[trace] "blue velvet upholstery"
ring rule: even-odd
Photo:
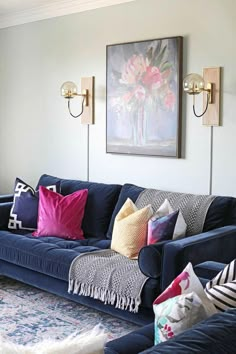
[[[82,240],[70,241],[55,237],[34,237],[30,234],[20,235],[19,233],[15,234],[8,231],[0,231],[0,259],[16,264],[20,266],[46,274],[66,281],[68,280],[69,268],[72,261],[75,257],[82,253],[94,251],[103,248],[110,248],[110,240],[102,240],[97,238],[93,239],[93,238]]]
[[[12,194],[7,194],[5,195],[0,195],[0,203],[12,202],[14,197],[14,195]]]
[[[194,271],[198,277],[206,279],[212,279],[224,268],[226,264],[218,262],[211,261],[208,261],[198,264],[194,267]]]
[[[112,214],[112,215],[109,227],[107,234],[107,238],[111,239],[112,237],[113,226],[114,224],[115,218],[118,213],[123,205],[127,199],[128,198],[129,198],[135,203],[139,195],[144,189],[144,188],[131,184],[127,184],[123,185],[120,193],[118,201]]]
[[[107,184],[91,182],[87,182],[76,180],[60,179],[56,177],[44,174],[40,178],[37,187],[37,189],[40,184],[44,186],[54,184],[58,181],[61,181],[61,192],[64,196],[72,193],[78,190],[84,189],[88,189],[88,195],[82,227],[85,237],[97,237],[104,238],[107,232],[112,214],[118,199],[121,188],[121,186],[116,184]]]
[[[137,354],[153,346],[154,340],[154,327],[153,323],[150,324],[145,326],[120,338],[113,340],[109,342],[105,345],[105,351],[104,349],[105,354]],[[174,354],[176,353],[171,353]]]
[[[109,314],[121,319],[129,321],[139,325],[145,325],[152,322],[154,318],[152,309],[149,309],[141,307],[139,313],[132,313],[128,311],[125,311],[118,309],[111,305],[104,305],[104,303],[98,300],[93,299],[89,297],[81,296],[68,293],[68,281],[64,281],[45,274],[40,273],[24,267],[18,266],[12,263],[1,260],[0,263],[0,274],[20,281],[57,295],[72,300],[81,304]]]
[[[8,224],[10,212],[11,208],[12,208],[13,202],[7,202],[3,203],[0,203],[0,230],[7,230],[8,228]]]
[[[194,265],[210,260],[224,263],[228,263],[235,258],[236,242],[236,226],[226,226],[221,228],[204,233],[179,240],[172,241],[165,244],[162,265],[161,289],[164,290],[186,266],[189,261]]]
[[[233,215],[231,211],[233,208],[235,202],[235,198],[231,197],[222,197],[220,196],[215,198],[209,208],[204,225],[203,232],[205,232],[209,231],[213,229],[219,228],[227,225],[236,224]]]
[[[144,275],[155,279],[159,278],[161,274],[162,260],[162,251],[164,246],[168,241],[162,241],[155,244],[146,246],[141,249],[139,253],[138,260],[140,269]]]
[[[38,185],[50,185],[60,181],[62,194],[65,195],[84,188],[89,190],[88,199],[83,223],[86,239],[78,241],[69,241],[54,237],[48,237],[36,238],[19,230],[15,232],[6,231],[12,203],[0,203],[0,273],[74,300],[80,303],[93,307],[139,324],[149,323],[153,319],[152,302],[185,266],[189,260],[194,264],[211,259],[217,261],[228,262],[235,257],[236,233],[236,226],[226,227],[184,239],[173,241],[160,242],[154,245],[147,246],[142,249],[139,256],[139,265],[143,273],[150,276],[143,289],[141,297],[142,301],[139,313],[135,314],[120,310],[88,297],[69,294],[67,292],[69,268],[72,260],[81,253],[110,247],[110,241],[115,217],[128,196],[135,202],[143,188],[128,183],[122,187],[118,185],[112,185],[63,179],[47,175],[43,175],[40,179]],[[216,210],[208,215],[208,227],[213,227]],[[220,203],[223,199],[219,199],[212,210],[217,209],[221,205],[222,209],[227,210]],[[232,205],[234,198],[226,198]],[[231,220],[227,215],[227,221]]]
[[[154,337],[153,323],[123,337],[106,343],[105,354],[139,354],[137,353],[147,354],[151,353],[158,354],[230,354],[235,353],[236,343],[236,309],[232,309],[222,313],[218,313],[203,321],[197,324],[190,329],[183,332],[172,339],[154,346],[153,347]]]

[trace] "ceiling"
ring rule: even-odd
[[[102,7],[110,6],[123,3],[135,1],[136,0],[6,0],[0,0],[0,28],[3,28],[40,20],[55,17],[61,16],[73,13],[85,11],[94,9]]]

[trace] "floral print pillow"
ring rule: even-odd
[[[157,305],[154,304],[153,306],[155,317],[154,327],[155,339],[155,345],[165,341],[173,337],[187,329],[192,327],[195,324],[204,319],[208,317],[204,306],[199,296],[194,292],[190,292],[192,293],[180,295],[169,299],[162,303]]]
[[[152,305],[162,304],[161,303],[171,298],[181,295],[188,294],[194,292],[199,296],[205,308],[208,315],[209,316],[217,312],[216,308],[214,306],[211,302],[207,297],[205,293],[202,285],[200,281],[196,275],[194,271],[191,263],[189,263],[185,268],[173,281],[164,291],[164,292],[157,297]]]

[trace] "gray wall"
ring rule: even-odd
[[[201,73],[203,67],[214,66],[223,66],[222,80],[223,100],[222,116],[223,126],[214,128],[213,169],[213,194],[221,194],[236,195],[236,164],[234,164],[234,153],[236,149],[236,122],[235,118],[236,104],[236,79],[235,68],[236,48],[235,43],[236,23],[233,17],[236,12],[236,0],[138,0],[134,2],[9,28],[0,30],[0,83],[0,193],[11,192],[15,177],[18,176],[35,185],[41,173],[48,173],[62,177],[86,179],[86,167],[87,127],[81,125],[79,120],[69,118],[65,101],[60,95],[59,88],[64,81],[71,80],[79,84],[81,76],[95,76],[96,83],[95,114],[96,124],[90,128],[90,180],[121,183],[128,182],[157,188],[198,193],[208,193],[209,187],[210,160],[210,128],[201,126],[201,120],[194,117],[192,113],[192,100],[183,96],[183,132],[182,136],[184,158],[180,159],[105,154],[106,136],[105,93],[106,85],[106,45],[110,44],[180,35],[184,37],[184,74],[191,72]]]

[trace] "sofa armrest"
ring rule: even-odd
[[[0,195],[0,204],[3,203],[9,202],[13,202],[14,195],[12,194],[8,194],[4,195]]]
[[[9,228],[8,227],[8,224],[10,212],[11,208],[13,204],[12,202],[8,202],[6,203],[0,203],[0,230]]]
[[[163,290],[168,286],[179,273],[184,269],[188,262],[190,262],[194,265],[207,261],[214,261],[224,263],[228,263],[235,258],[236,242],[236,226],[226,226],[208,232],[178,240],[170,242],[165,245],[163,250],[162,263],[161,288]]]
[[[155,244],[149,245],[148,245],[142,248],[139,253],[138,260],[139,267],[142,273],[147,276],[155,279],[159,278],[161,273],[162,255],[163,248],[166,243],[171,241],[162,241]]]
[[[208,261],[198,264],[194,267],[194,271],[195,273],[198,277],[211,280],[212,279],[221,271],[224,269],[225,265],[225,263],[221,263],[212,261]]]
[[[107,354],[137,354],[144,350],[145,350],[153,346],[154,340],[154,324],[152,323],[136,330],[120,338],[110,341],[106,343],[104,353]]]

